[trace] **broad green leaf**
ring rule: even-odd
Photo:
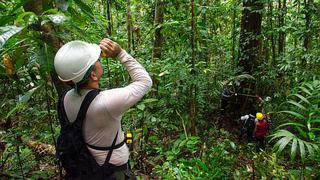
[[[16,34],[20,32],[24,27],[11,26],[8,26],[4,27],[0,27],[0,33],[1,31],[0,40],[0,48],[4,45],[9,38]]]
[[[279,130],[277,131],[273,134],[269,136],[272,137],[269,141],[270,142],[275,139],[277,138],[284,137],[290,137],[288,136],[293,137],[295,137],[295,135],[294,135],[290,132],[286,130]]]
[[[313,95],[312,94],[309,90],[304,87],[299,87],[302,91],[309,95]]]
[[[290,104],[291,104],[301,109],[306,110],[308,109],[306,108],[302,105],[301,104],[291,100],[290,100],[286,102]]]
[[[294,137],[289,137],[291,136],[287,137],[284,137],[277,142],[278,145],[279,143],[279,147],[277,151],[277,154],[280,154],[287,145],[292,139]]]
[[[297,97],[308,104],[310,104],[310,103],[306,98],[299,94],[294,94],[291,96],[296,96]]]
[[[302,162],[304,162],[305,156],[305,150],[304,141],[299,139],[298,139],[300,151],[300,154]]]
[[[304,116],[296,112],[292,111],[280,111],[280,113],[287,113],[292,115],[297,118],[304,120],[306,118]]]
[[[289,123],[285,123],[277,127],[277,129],[278,129],[285,126],[295,126],[304,127],[306,126],[300,123],[297,123],[291,122]]]
[[[291,148],[291,152],[290,156],[292,161],[295,159],[297,148],[297,140],[295,137],[292,142]]]

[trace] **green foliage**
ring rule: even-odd
[[[291,127],[289,130],[281,129],[271,135],[271,141],[275,139],[279,139],[273,148],[277,151],[277,154],[280,154],[287,146],[291,148],[290,154],[291,160],[294,160],[298,151],[300,155],[302,162],[304,162],[307,152],[311,156],[306,156],[309,158],[314,159],[315,153],[319,153],[319,148],[317,144],[320,142],[319,135],[319,129],[318,127],[320,123],[319,119],[320,115],[319,107],[320,89],[320,81],[316,80],[309,83],[304,83],[301,87],[296,88],[296,92],[290,95],[291,99],[285,103],[288,110],[284,111],[280,111],[280,113],[285,113],[291,118],[289,122],[285,123],[277,128]]]

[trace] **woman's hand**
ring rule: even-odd
[[[121,49],[120,45],[107,38],[105,38],[101,40],[99,45],[102,51],[101,56],[104,57],[109,58],[113,58],[117,57],[119,53],[120,53],[122,49]]]

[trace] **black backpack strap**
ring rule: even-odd
[[[119,131],[120,130],[118,130],[114,139],[111,146],[110,145],[111,148],[107,155],[107,157],[106,157],[104,165],[109,163],[112,153],[115,148],[114,149],[115,146]]]
[[[125,138],[122,142],[114,146],[102,147],[100,147],[88,144],[87,142],[86,144],[87,146],[93,149],[98,150],[104,151],[108,151],[112,149],[117,149],[123,146],[125,142]]]
[[[58,114],[58,118],[60,122],[61,127],[65,127],[68,123],[69,125],[69,123],[66,113],[64,106],[64,100],[65,96],[68,91],[64,91],[66,92],[63,92],[60,96],[58,100],[57,106]]]
[[[100,90],[96,89],[94,89],[89,92],[88,92],[83,101],[78,112],[77,117],[74,123],[75,126],[82,129],[84,119],[85,119],[87,112],[88,109],[91,103],[98,94],[99,94]]]

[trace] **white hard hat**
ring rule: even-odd
[[[100,56],[101,51],[100,47],[96,44],[92,44],[77,40],[66,43],[58,51],[55,56],[54,62],[54,66],[60,80],[65,82],[70,81],[77,83],[81,81],[88,70],[98,59]]]

